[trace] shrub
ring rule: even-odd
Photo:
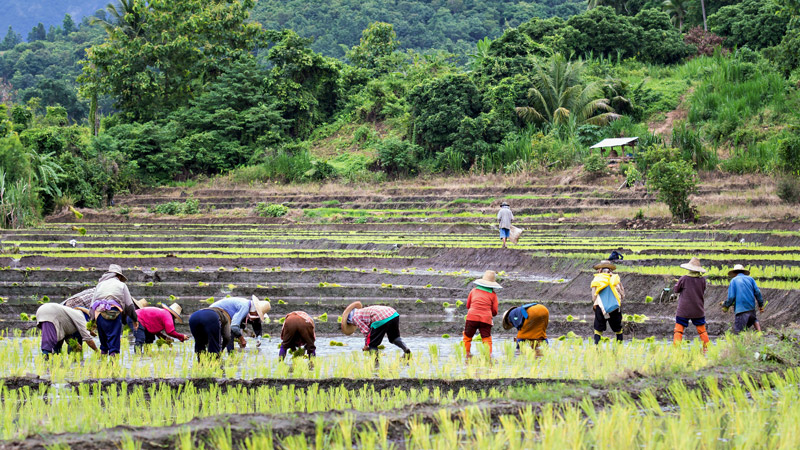
[[[410,175],[418,172],[419,166],[417,156],[422,151],[421,147],[410,142],[401,140],[393,137],[389,137],[378,142],[376,147],[380,164],[384,171],[391,175],[399,176],[402,175]]]
[[[673,218],[684,220],[695,218],[696,210],[689,202],[689,195],[697,192],[697,174],[690,163],[682,160],[676,161],[661,160],[653,165],[648,172],[648,180],[649,188],[653,191],[657,191],[657,198],[668,205]]]
[[[625,172],[626,180],[626,184],[629,188],[634,185],[642,179],[642,174],[633,166],[629,166]]]
[[[337,171],[328,162],[319,160],[311,161],[311,168],[304,173],[304,177],[311,180],[316,181],[320,181],[335,177]]]
[[[195,199],[188,199],[183,203],[176,201],[160,204],[150,208],[150,211],[157,214],[175,215],[194,214],[200,214],[199,205],[199,201]]]
[[[605,159],[598,153],[593,152],[583,160],[584,166],[584,170],[590,175],[594,177],[601,176],[607,173],[607,163]]]
[[[717,48],[721,48],[724,41],[723,37],[718,36],[711,32],[703,30],[702,26],[697,26],[687,31],[684,37],[684,42],[689,45],[692,45],[696,47],[698,56],[712,56]],[[723,53],[727,53],[726,49],[722,48]]]
[[[261,217],[280,217],[285,216],[289,212],[289,208],[287,206],[280,204],[268,204],[264,202],[259,202],[256,206],[255,210],[257,214]]]
[[[778,149],[778,157],[780,168],[787,173],[793,173],[797,174],[800,170],[800,138],[795,134],[791,134],[788,138],[781,140]]]
[[[790,175],[780,179],[777,186],[777,194],[780,199],[788,203],[800,204],[800,177]]]

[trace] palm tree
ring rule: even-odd
[[[118,0],[120,4],[116,5],[109,3],[106,9],[111,18],[110,20],[95,18],[91,22],[101,24],[109,35],[118,30],[132,38],[138,36],[142,29],[144,19],[141,13],[141,9],[147,6],[140,0]]]
[[[602,83],[596,82],[582,84],[583,62],[568,62],[563,55],[557,54],[538,66],[528,93],[529,105],[515,108],[519,117],[527,122],[549,123],[553,125],[564,125],[571,122],[577,125],[589,124],[604,125],[620,117],[609,104],[609,100],[603,97]]]
[[[672,22],[675,26],[676,22],[679,28],[679,32],[682,32],[682,27],[686,14],[688,0],[664,0],[663,5],[664,10],[671,16]]]

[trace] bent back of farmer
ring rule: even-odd
[[[314,322],[310,315],[303,311],[295,311],[288,314],[285,318],[281,332],[281,345],[279,351],[279,358],[285,358],[288,351],[293,351],[304,346],[306,353],[310,356],[316,356],[315,335],[315,327]]]
[[[36,313],[37,327],[41,329],[41,350],[44,355],[61,352],[65,339],[75,339],[80,344],[85,341],[92,349],[97,349],[87,328],[84,312],[55,303],[46,303],[38,308]],[[71,351],[68,346],[67,352]]]
[[[112,355],[119,354],[122,334],[123,316],[129,317],[133,320],[134,332],[139,323],[132,298],[126,284],[127,279],[123,274],[119,265],[111,264],[107,272],[102,275],[96,287],[91,308],[91,316],[96,320],[100,342],[101,353]]]

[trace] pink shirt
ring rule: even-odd
[[[145,307],[137,311],[139,324],[144,327],[144,329],[153,334],[156,334],[163,331],[168,335],[181,340],[187,339],[183,334],[176,332],[173,320],[173,316],[170,312],[163,308],[155,307]]]

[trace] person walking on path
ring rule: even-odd
[[[727,300],[723,304],[723,311],[727,311],[731,306],[735,306],[734,334],[737,334],[749,328],[754,327],[758,332],[762,331],[755,311],[757,302],[759,311],[763,313],[764,309],[764,301],[761,292],[753,278],[749,276],[750,271],[746,269],[740,264],[736,264],[728,274],[731,280],[728,290],[728,295]]]
[[[228,348],[230,342],[232,344],[231,323],[231,318],[228,312],[224,309],[217,307],[209,307],[195,312],[190,316],[189,321],[190,332],[194,338],[194,350],[198,357],[200,353],[207,352],[218,356],[224,348]]]
[[[399,326],[400,316],[394,308],[381,305],[376,305],[365,307],[359,302],[352,302],[344,311],[342,315],[341,330],[346,335],[352,335],[358,328],[365,337],[365,344],[362,350],[377,353],[379,347],[385,336],[388,336],[389,342],[402,350],[407,357],[411,357],[411,352],[405,344],[400,336]]]
[[[84,314],[89,312],[85,308],[75,309],[54,303],[46,303],[39,307],[36,313],[37,327],[41,329],[41,351],[46,356],[53,353],[61,353],[64,340],[75,339],[80,346],[84,342],[96,352],[98,349],[87,328]],[[67,350],[68,354],[72,349],[68,345]]]
[[[608,260],[604,260],[592,267],[597,271],[591,283],[593,308],[595,314],[594,325],[594,343],[598,345],[607,326],[616,334],[616,339],[620,344],[623,340],[622,317],[620,306],[625,294],[619,275],[612,273],[617,267]]]
[[[303,311],[295,311],[288,314],[285,318],[281,332],[281,345],[279,351],[279,358],[284,359],[288,351],[293,351],[304,346],[306,353],[310,356],[316,356],[315,335],[315,325],[312,317]]]
[[[168,307],[163,305],[160,307],[143,307],[137,311],[139,322],[139,328],[134,332],[135,338],[135,342],[134,347],[135,351],[142,351],[145,344],[152,344],[157,336],[168,341],[167,335],[184,342],[188,337],[175,331],[175,321],[183,322],[181,317],[182,307],[176,303],[174,303]]]
[[[707,285],[707,280],[701,275],[707,271],[701,265],[699,259],[695,257],[685,264],[679,265],[690,272],[681,277],[673,288],[674,293],[679,294],[676,315],[676,321],[674,332],[673,343],[677,345],[682,341],[685,329],[691,322],[696,328],[703,345],[703,350],[707,351],[709,340],[706,325],[704,306],[704,295]]]
[[[254,320],[258,320],[259,325],[271,308],[270,301],[261,301],[254,295],[249,299],[238,297],[227,297],[212,304],[210,308],[220,308],[226,311],[231,318],[231,335],[238,341],[240,348],[246,348],[246,341],[242,332],[242,327],[247,321]],[[259,326],[257,331],[257,346],[260,346],[260,341],[261,335]],[[228,344],[228,349],[232,351],[232,342]]]
[[[499,222],[500,238],[502,241],[502,248],[507,248],[506,244],[507,240],[510,236],[511,227],[514,217],[512,212],[507,202],[502,202],[500,210],[498,211],[497,218]]]
[[[111,264],[105,274],[101,276],[93,297],[90,316],[96,320],[100,342],[100,349],[102,354],[115,355],[120,353],[123,317],[130,317],[133,322],[133,331],[135,332],[138,326],[138,320],[133,301],[126,283],[127,279],[123,274],[119,265]]]
[[[529,342],[533,348],[536,348],[542,343],[548,342],[546,333],[549,322],[549,310],[543,305],[536,303],[531,303],[522,306],[508,309],[504,314],[502,324],[504,329],[508,330],[515,327],[518,331],[515,340],[518,350],[521,342]]]
[[[488,352],[490,356],[492,352],[492,343],[491,330],[493,323],[493,317],[498,314],[498,297],[494,291],[503,288],[500,284],[496,282],[496,273],[487,269],[482,278],[473,281],[477,286],[470,291],[466,303],[467,311],[465,327],[463,333],[463,341],[467,358],[471,357],[471,343],[476,332],[480,332],[481,339],[488,347]]]

